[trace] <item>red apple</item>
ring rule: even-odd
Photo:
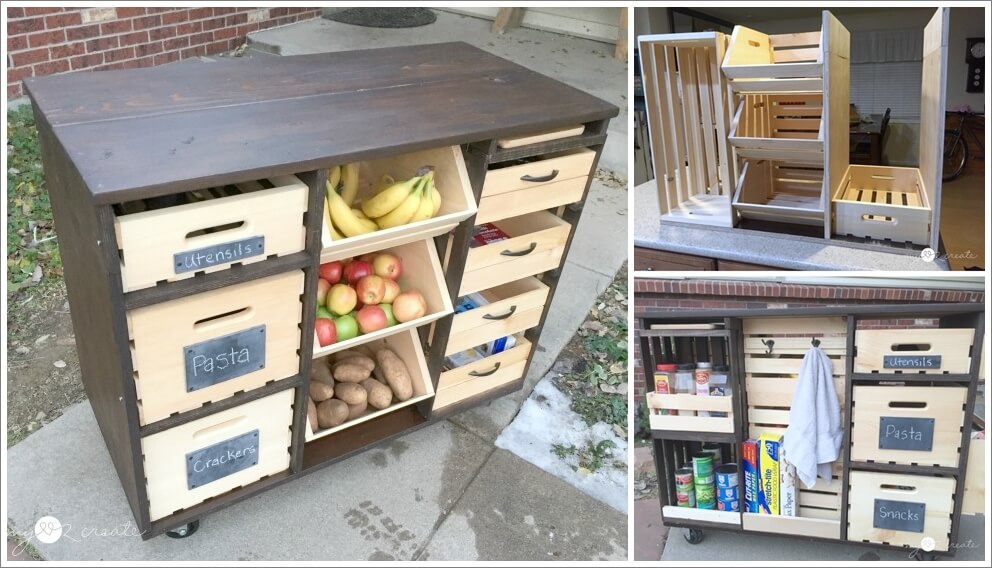
[[[321,347],[325,347],[336,342],[337,338],[337,330],[333,320],[325,318],[317,318],[315,324],[315,330],[318,341]]]
[[[339,316],[350,313],[355,307],[357,300],[357,295],[355,290],[346,284],[340,283],[332,286],[329,290],[326,297],[326,307],[334,314]]]
[[[343,273],[343,275],[346,281],[353,286],[363,277],[373,274],[372,265],[368,262],[359,260],[355,260],[345,266]]]
[[[399,285],[393,280],[384,277],[385,292],[383,296],[382,303],[390,304],[394,301],[396,297],[401,291]]]
[[[330,288],[332,283],[331,283],[323,278],[319,278],[317,286],[317,305],[323,305],[325,302],[327,293]]]
[[[361,278],[356,285],[356,290],[360,302],[364,304],[377,304],[382,302],[385,291],[385,282],[383,278],[373,274]]]
[[[397,295],[392,304],[394,317],[399,322],[408,322],[424,316],[427,311],[427,305],[425,299],[419,292],[412,290],[408,290]]]
[[[388,321],[386,314],[378,305],[366,305],[357,314],[356,318],[358,323],[359,329],[362,334],[367,334],[387,327]]]
[[[367,253],[358,257],[358,260],[361,260],[366,262],[373,263],[372,262],[376,255],[376,253]]]
[[[400,277],[402,273],[402,264],[400,258],[390,253],[382,253],[375,256],[372,262],[373,270],[376,275],[394,280]]]
[[[319,276],[331,284],[337,284],[341,279],[343,267],[343,263],[339,261],[330,262],[321,264],[319,268]]]

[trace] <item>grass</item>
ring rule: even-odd
[[[551,451],[561,460],[566,461],[572,457],[576,457],[576,464],[571,466],[575,471],[584,470],[593,473],[608,465],[622,469],[627,465],[621,461],[607,462],[611,457],[611,450],[616,448],[616,444],[611,440],[602,440],[598,442],[588,441],[584,447],[580,449],[573,445],[554,444]]]
[[[8,207],[7,230],[7,268],[8,298],[28,287],[39,284],[48,284],[61,280],[62,266],[55,233],[50,200],[45,185],[39,145],[32,109],[28,104],[7,112],[8,139],[7,202]]]

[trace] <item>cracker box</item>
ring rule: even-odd
[[[750,439],[742,442],[742,459],[743,479],[744,501],[745,512],[755,513],[759,513],[758,494],[759,487],[758,482],[758,443],[755,439]]]
[[[758,492],[759,514],[779,515],[780,485],[780,452],[782,438],[781,434],[762,433],[758,441],[759,494]]]

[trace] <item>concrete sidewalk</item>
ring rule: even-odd
[[[19,533],[32,536],[36,519],[49,514],[69,526],[61,539],[51,544],[30,541],[49,560],[382,560],[393,559],[470,560],[626,560],[628,517],[492,444],[511,421],[538,380],[545,376],[594,303],[626,259],[627,191],[593,182],[553,306],[523,390],[371,450],[204,518],[197,534],[183,541],[161,537],[145,542],[135,535],[133,520],[88,403],[83,402],[9,450],[7,475],[10,525]],[[284,54],[351,49],[362,47],[465,40],[609,100],[623,109],[611,125],[610,137],[600,165],[626,178],[626,66],[612,59],[612,46],[523,28],[501,37],[490,35],[487,21],[440,12],[436,25],[408,30],[372,30],[320,20],[253,34],[253,45]],[[115,528],[125,536],[103,536]]]

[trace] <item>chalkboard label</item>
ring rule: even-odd
[[[187,488],[191,490],[248,468],[257,465],[259,452],[259,430],[252,431],[201,449],[186,454]]]
[[[183,348],[187,392],[191,392],[217,384],[265,368],[265,325],[259,325],[251,328],[188,346]]]
[[[212,266],[235,262],[247,258],[264,254],[264,236],[255,236],[244,239],[177,253],[174,254],[175,274],[204,270]]]
[[[888,369],[940,369],[941,365],[941,355],[885,355],[883,358],[883,368]]]
[[[886,449],[932,452],[935,419],[929,418],[910,418],[881,416],[879,420],[879,449]]]
[[[874,499],[873,528],[888,529],[909,532],[924,533],[925,509],[925,503],[919,503],[879,499]]]

